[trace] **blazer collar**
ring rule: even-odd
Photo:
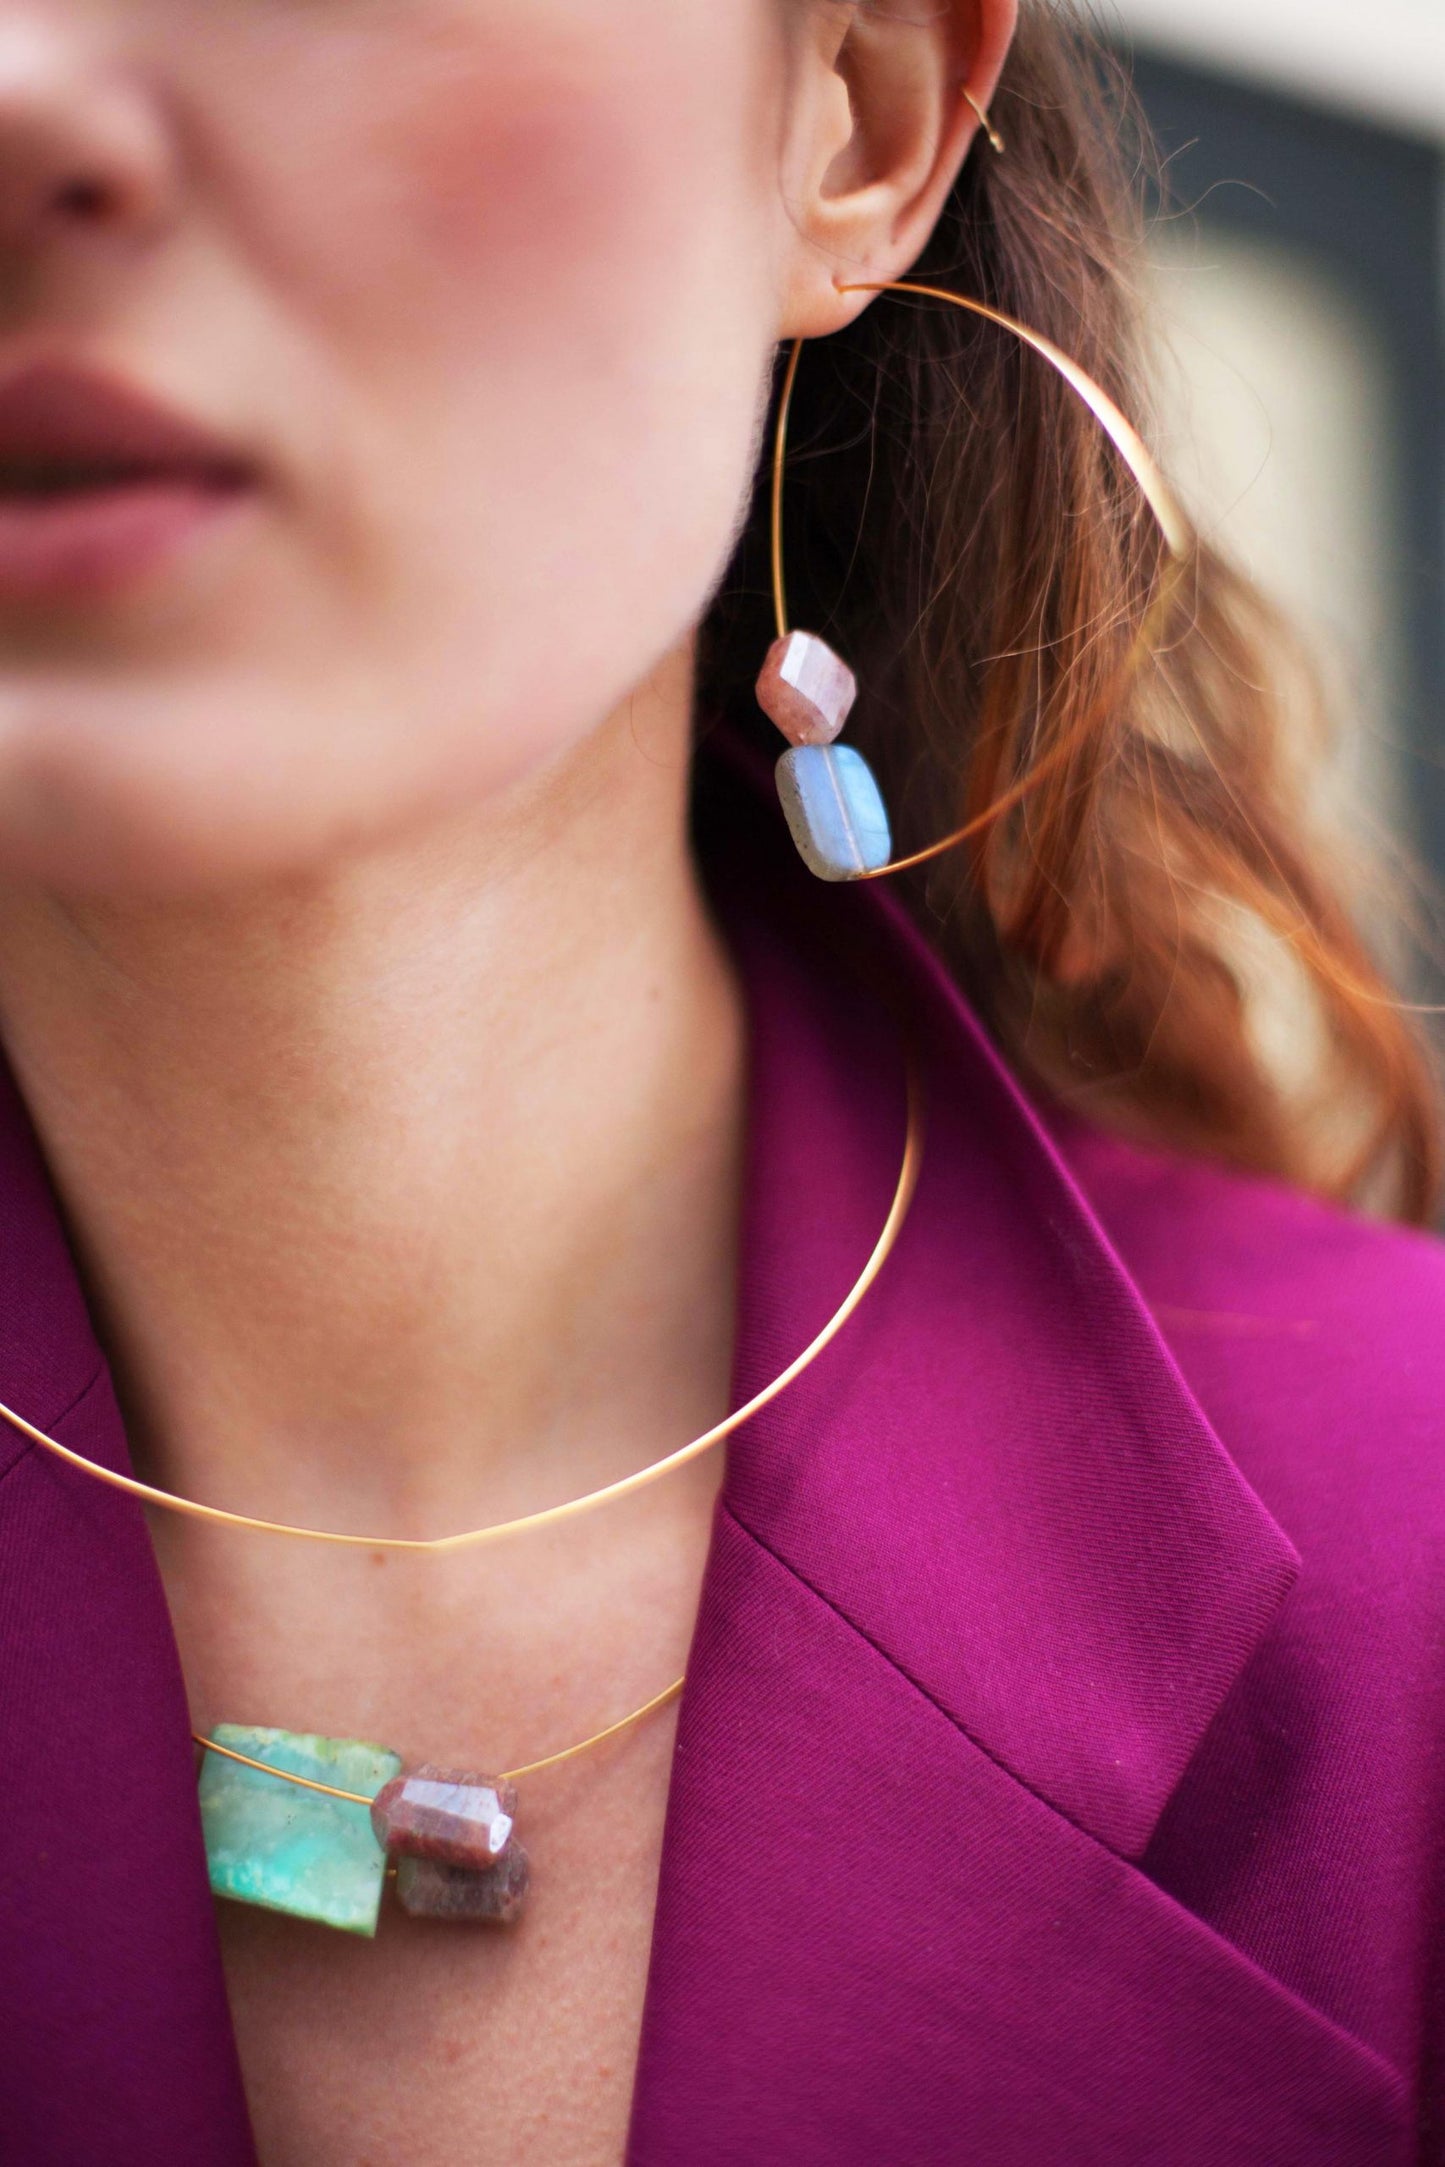
[[[897,903],[878,887],[820,889],[752,806],[715,856],[748,990],[753,1029],[752,1103],[736,1395],[750,1395],[804,1346],[850,1284],[880,1229],[903,1147],[905,1035],[912,1037],[925,1079],[927,1138],[919,1189],[897,1247],[858,1313],[819,1361],[731,1442],[725,1508],[1024,1784],[1119,1853],[1138,1855],[1215,1712],[1272,1619],[1299,1569],[1295,1551],[1207,1425],[1126,1273],[1044,1129],[953,984]]]
[[[905,1230],[867,1300],[823,1356],[733,1439],[679,1724],[628,2167],[724,2167],[748,2157],[818,2167],[982,2158],[997,2167],[1144,2159],[1179,2167],[1250,2158],[1279,2167],[1380,2167],[1412,2156],[1400,2076],[1174,1902],[1133,1863],[1214,1714],[1273,1620],[1298,1567],[1294,1551],[1207,1426],[1080,1193],[968,1010],[897,908],[875,890],[817,890],[745,786],[712,832],[711,855],[747,982],[753,1027],[751,1150],[736,1391],[747,1395],[804,1345],[854,1278],[880,1227],[903,1145],[902,1014],[926,1066],[929,1133],[921,1183]]]
[[[6,1425],[0,1432],[0,1998],[6,2017],[0,2064],[6,2155],[33,2167],[152,2167],[158,2160],[205,2160],[209,2167],[251,2167],[253,2155],[201,1842],[186,1697],[169,1617],[143,1516],[131,1501],[69,1472]],[[128,1472],[123,1426],[25,1109],[0,1063],[0,1398],[85,1456]]]

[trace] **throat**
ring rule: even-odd
[[[7,1043],[59,1188],[145,1479],[245,1514],[354,1531],[430,1535],[524,1512],[639,1465],[638,1438],[682,1442],[726,1411],[743,1117],[742,1007],[726,951],[702,904],[685,848],[634,847],[624,883],[614,840],[587,822],[562,880],[552,838],[498,882],[496,839],[473,821],[361,862],[326,880],[221,903],[84,910],[15,894],[0,915],[0,983]]]

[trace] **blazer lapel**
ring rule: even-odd
[[[786,2157],[793,2167],[963,2159],[1008,2163],[1256,2160],[1283,2167],[1405,2158],[1403,2087],[1396,2073],[1162,1893],[1135,1865],[1167,1798],[1291,1586],[1299,1560],[1199,1414],[1126,1276],[1018,1091],[904,916],[874,891],[817,892],[744,842],[757,813],[727,830],[726,908],[745,959],[753,1028],[752,1147],[736,1389],[747,1395],[803,1346],[846,1289],[881,1225],[903,1142],[902,1012],[927,1076],[928,1140],[921,1184],[902,1238],[866,1302],[828,1353],[734,1439],[679,1733],[632,2138],[631,2167]],[[825,949],[844,937],[885,998],[829,972]],[[778,943],[780,922],[799,930],[806,959]],[[770,889],[770,928],[747,900]]]
[[[1400,2079],[1377,2056],[1280,1987],[1113,1852],[1012,1776],[884,1652],[724,1511],[710,1579],[707,1618],[679,1739],[628,2167],[733,2167],[745,2159],[801,2167],[939,2167],[953,2161],[1012,2167],[1383,2167],[1411,2159]]]
[[[195,1800],[195,1777],[186,1705],[170,1623],[140,1509],[128,1500],[66,1470],[6,1426],[0,1440],[0,1791],[6,1870],[0,1878],[0,2007],[5,2013],[0,2079],[0,2152],[27,2167],[148,2167],[170,2160],[247,2167],[254,2158],[226,2000]],[[127,1466],[121,1419],[97,1348],[28,1121],[8,1077],[0,1081],[0,1397],[82,1453],[114,1468]]]

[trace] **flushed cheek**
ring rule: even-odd
[[[325,66],[291,20],[290,64],[260,66],[252,49],[243,97],[228,71],[226,116],[236,183],[223,199],[246,225],[246,255],[261,269],[267,317],[280,317],[312,369],[286,372],[284,397],[309,380],[305,419],[319,446],[299,495],[299,537],[385,705],[406,718],[392,793],[495,786],[595,724],[688,629],[721,566],[747,474],[756,391],[770,342],[767,54],[747,0],[610,0],[595,9],[558,0],[508,0],[509,37],[479,32],[484,0],[453,16],[445,40],[400,34],[426,12],[378,8],[395,33],[354,29]],[[591,36],[548,37],[562,16],[592,20]]]
[[[663,596],[673,634],[681,598],[700,602],[740,491],[754,386],[769,344],[766,51],[745,6],[670,0],[665,32],[650,4],[645,37],[636,0],[611,0],[610,30],[584,46],[478,39],[458,43],[447,64],[366,68],[365,96],[318,165],[318,193],[298,208],[308,246],[291,291],[339,385],[345,464],[387,593],[445,608],[449,592],[486,654],[489,682],[503,662],[485,635],[493,619],[515,627],[531,596],[565,581],[575,639],[592,597],[649,636],[643,608],[624,580],[630,551],[666,546],[666,561],[630,567],[649,597]],[[330,173],[368,194],[341,211],[327,192]],[[721,464],[708,441],[722,431]]]
[[[641,212],[657,212],[704,189],[730,191],[750,162],[750,136],[772,46],[764,31],[773,0],[551,0],[497,9],[467,8],[446,39],[434,31],[372,126],[366,152],[398,185],[398,204],[410,212],[417,240],[453,255],[492,262],[511,248],[543,270],[554,252],[584,254],[626,245]]]
[[[502,300],[546,296],[589,274],[595,281],[639,272],[639,251],[669,246],[701,212],[706,225],[759,178],[749,145],[760,79],[759,0],[670,0],[660,15],[653,0],[611,0],[610,7],[546,0],[497,10],[478,4],[385,17],[395,26],[302,37],[294,23],[245,48],[229,94],[236,211],[265,270],[299,312],[353,322],[381,341],[423,340],[436,315],[435,282],[455,278],[455,314],[482,285]],[[425,317],[406,314],[408,295],[426,299]]]
[[[545,76],[503,82],[480,70],[474,83],[451,82],[445,98],[393,117],[375,145],[393,179],[397,242],[414,275],[440,268],[468,280],[527,277],[541,287],[569,262],[586,262],[624,246],[640,197],[639,182],[652,168],[619,124],[618,99],[610,89],[576,89]]]

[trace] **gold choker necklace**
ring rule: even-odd
[[[550,1756],[495,1777],[425,1765],[408,1771],[399,1754],[370,1743],[230,1724],[192,1737],[202,1750],[200,1804],[212,1889],[218,1894],[370,1937],[376,1933],[384,1882],[392,1877],[402,1906],[413,1916],[508,1925],[520,1912],[531,1873],[527,1855],[513,1834],[517,1781],[563,1763],[620,1734],[680,1695],[682,1677],[607,1728]],[[923,1104],[919,1065],[910,1048],[907,1064],[907,1127],[902,1161],[884,1226],[858,1278],[826,1324],[786,1369],[716,1426],[639,1472],[564,1503],[490,1526],[432,1539],[349,1535],[260,1519],[192,1501],[95,1464],[0,1403],[0,1418],[68,1466],[148,1504],[216,1524],[293,1539],[378,1550],[446,1554],[560,1523],[645,1488],[725,1439],[778,1396],[821,1355],[859,1306],[897,1241],[916,1188],[922,1156]]]
[[[191,1500],[101,1466],[68,1448],[0,1401],[0,1419],[68,1465],[105,1484],[158,1508],[215,1524],[292,1539],[374,1550],[440,1555],[488,1545],[522,1533],[551,1527],[633,1494],[704,1454],[736,1431],[777,1397],[822,1354],[863,1300],[896,1241],[915,1191],[923,1148],[922,1088],[916,1059],[910,1051],[907,1068],[907,1125],[904,1151],[892,1201],[880,1235],[859,1276],[833,1315],[796,1358],[747,1402],[706,1432],[636,1473],[562,1503],[503,1522],[432,1539],[348,1534],[262,1519]]]

